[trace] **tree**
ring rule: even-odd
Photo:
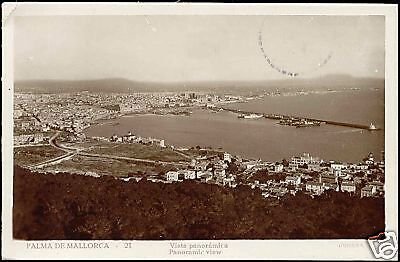
[[[289,162],[285,159],[282,160],[282,164],[284,167],[288,167],[289,166]]]
[[[235,174],[236,174],[238,170],[238,166],[234,163],[232,162],[228,162],[228,167],[227,169],[228,173]]]

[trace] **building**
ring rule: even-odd
[[[289,162],[289,170],[294,171],[296,171],[298,168],[298,164],[297,164],[293,162]]]
[[[225,177],[222,182],[224,187],[225,185],[226,187],[226,185],[230,187],[232,187],[232,184],[233,186],[235,180],[233,176],[231,174],[229,177]]]
[[[134,136],[130,131],[127,135],[123,136],[122,137],[123,142],[134,142],[136,138],[135,134]]]
[[[291,158],[291,162],[294,164],[296,164],[299,166],[301,166],[307,164],[307,165],[311,163],[312,164],[320,164],[321,162],[320,158],[311,156],[309,153],[303,153],[302,156],[299,157],[297,156]]]
[[[376,192],[376,188],[370,185],[368,185],[364,187],[361,190],[361,198],[366,197],[370,197],[374,196],[374,195]]]
[[[346,164],[338,163],[334,162],[333,164],[332,162],[330,166],[332,170],[342,170],[347,168],[347,165]]]
[[[274,167],[274,172],[282,172],[283,170],[283,165],[281,164],[275,164]]]
[[[243,162],[244,165],[246,169],[250,169],[257,166],[258,163],[259,162],[254,160],[252,161]]]
[[[368,186],[372,186],[374,189],[375,193],[380,194],[378,195],[382,195],[384,191],[384,184],[382,182],[376,181],[371,182],[367,183]]]
[[[339,187],[338,184],[334,183],[324,183],[323,185],[325,190],[330,190],[339,191]]]
[[[14,109],[13,112],[13,118],[21,118],[19,117],[23,116],[23,110],[19,109]]]
[[[342,174],[342,170],[346,169],[347,168],[345,164],[339,163],[331,163],[330,168],[332,173],[337,177],[337,176],[341,176]]]
[[[223,158],[223,160],[229,162],[230,163],[232,161],[231,156],[229,153],[224,153]]]
[[[334,175],[327,173],[321,173],[319,176],[319,183],[328,183],[332,184],[335,183],[336,185],[337,181],[337,177]]]
[[[36,133],[32,136],[34,137],[34,141],[32,142],[36,143],[43,142],[44,138],[43,134],[41,133]]]
[[[357,170],[368,170],[369,166],[366,164],[358,164],[356,167]]]
[[[197,171],[196,176],[198,180],[199,178],[201,182],[207,182],[211,180],[213,176],[211,171]]]
[[[200,162],[196,162],[195,165],[195,170],[198,171],[203,171],[207,170],[207,166],[210,164],[206,161],[202,161]]]
[[[31,142],[33,142],[33,140],[34,140],[32,135],[26,134],[22,134],[20,135],[14,135],[14,145],[18,145],[27,144]]]
[[[323,184],[318,182],[317,182],[310,181],[305,184],[306,187],[306,191],[308,191],[315,194],[319,195],[323,193],[324,189]]]
[[[352,193],[356,191],[356,187],[354,182],[348,181],[343,181],[340,186],[341,187],[341,191],[343,192],[347,192]]]
[[[285,182],[291,185],[297,186],[300,185],[301,181],[301,177],[299,176],[288,176],[285,178]]]
[[[321,169],[320,163],[311,163],[307,164],[308,166],[308,170],[313,171],[320,171]]]
[[[173,171],[169,171],[166,173],[166,177],[167,181],[178,181],[178,172]]]
[[[226,171],[225,173],[225,169],[219,168],[218,168],[214,170],[214,176],[217,177],[225,177]]]
[[[193,180],[191,179],[196,179],[196,172],[193,170],[185,170],[184,174],[184,178],[185,180],[189,179]]]
[[[165,142],[162,138],[162,140],[160,140],[160,147],[164,147],[163,148],[167,146],[165,146]]]

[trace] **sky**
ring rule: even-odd
[[[160,16],[127,15],[123,16],[20,16],[15,18],[14,31],[14,80],[31,80],[35,79],[70,80],[113,78],[124,78],[137,81],[167,82],[220,81],[257,81],[290,78],[279,72],[266,61],[267,56],[276,67],[292,72],[299,72],[299,77],[310,78],[333,74],[346,74],[358,77],[384,77],[385,55],[385,16],[274,16],[240,15],[232,16],[220,15]],[[261,34],[263,53],[260,47],[259,38]],[[331,55],[326,63],[323,62]]]

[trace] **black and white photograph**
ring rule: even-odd
[[[397,203],[397,190],[397,72],[392,54],[396,52],[388,24],[397,18],[397,6],[387,6],[388,13],[319,13],[314,12],[270,13],[267,6],[255,13],[216,12],[209,3],[210,12],[196,12],[195,6],[186,13],[174,5],[179,12],[154,12],[156,5],[147,5],[148,9],[125,14],[116,12],[102,13],[106,8],[100,4],[86,4],[83,13],[65,11],[69,4],[53,5],[54,11],[41,13],[40,5],[22,5],[20,12],[8,6],[10,21],[3,20],[3,34],[11,37],[3,48],[3,67],[8,60],[7,80],[3,77],[3,131],[2,140],[3,176],[9,179],[7,195],[10,241],[20,242],[25,251],[103,250],[116,246],[136,258],[134,243],[164,243],[159,256],[169,259],[234,257],[233,245],[240,248],[240,241],[264,241],[267,250],[269,241],[342,241],[343,257],[356,255],[348,252],[361,248],[365,258],[396,259],[397,253]],[[336,251],[329,258],[340,259],[340,251]],[[313,258],[313,254],[300,253],[306,258]],[[10,54],[5,61],[4,49]]]

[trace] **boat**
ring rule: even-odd
[[[378,128],[372,123],[370,123],[369,128],[369,130],[378,130]]]
[[[244,118],[247,119],[256,119],[261,118],[264,116],[260,114],[261,115],[257,114],[251,114],[249,115],[245,115]]]

